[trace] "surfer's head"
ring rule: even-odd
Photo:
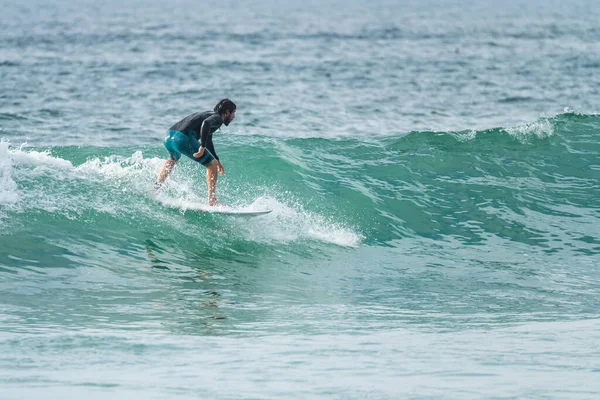
[[[223,120],[223,122],[227,127],[231,121],[235,118],[236,106],[231,100],[227,98],[220,100],[214,108],[214,111],[220,114]]]

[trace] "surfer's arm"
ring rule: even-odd
[[[222,165],[220,162],[218,155],[217,155],[212,142],[212,138],[209,138],[206,144],[206,148],[215,158],[217,162],[217,167],[219,171],[220,174],[224,174],[224,170]]]
[[[212,142],[212,139],[209,139],[206,144],[205,148],[210,151],[210,153],[214,156],[217,161],[219,161],[219,158],[215,151],[214,146]]]
[[[204,121],[203,122],[200,129],[200,147],[198,153],[201,157],[204,152],[204,149],[207,148],[212,152],[209,146],[208,148],[207,145],[210,141],[211,122],[208,119]]]
[[[195,153],[193,153],[193,157],[197,158],[201,158],[203,156],[205,149],[195,137],[191,138],[191,139],[195,147],[199,147],[197,152]]]

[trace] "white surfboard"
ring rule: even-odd
[[[235,216],[243,216],[250,217],[263,215],[271,213],[273,210],[266,209],[258,210],[253,207],[234,207],[222,205],[218,206],[209,206],[205,204],[176,199],[169,199],[167,198],[159,200],[162,204],[171,208],[179,209],[185,213],[189,212],[196,213],[205,213],[226,215]]]
[[[270,213],[273,210],[259,210],[244,208],[236,208],[228,206],[213,206],[193,204],[188,204],[187,207],[180,207],[186,212],[195,212],[205,213],[226,215],[235,216],[244,216],[249,217],[263,215]]]
[[[188,211],[197,211],[214,214],[219,214],[235,216],[248,216],[246,217],[264,215],[273,211],[271,210],[256,210],[238,209],[226,207],[206,207],[205,209],[201,209],[185,210]]]

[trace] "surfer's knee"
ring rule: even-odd
[[[214,160],[206,166],[208,172],[209,170],[211,173],[216,172],[217,172],[218,164],[217,160]]]

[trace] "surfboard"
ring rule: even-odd
[[[245,216],[249,217],[254,216],[264,215],[268,214],[272,212],[272,210],[254,210],[236,209],[225,207],[207,207],[204,209],[193,209],[191,210],[189,209],[185,211],[201,212],[214,214],[218,214],[234,216]]]
[[[188,207],[184,207],[184,212],[203,213],[216,214],[234,216],[241,216],[250,217],[264,215],[272,212],[272,210],[265,209],[263,210],[257,210],[245,208],[236,208],[228,206],[211,206],[203,205],[189,204]]]
[[[235,207],[223,205],[217,206],[209,206],[206,204],[184,201],[185,200],[164,198],[159,200],[162,204],[168,207],[178,209],[186,213],[220,214],[221,215],[238,216],[251,217],[269,214],[273,210],[265,209],[258,209],[258,210],[251,206],[241,207]]]

